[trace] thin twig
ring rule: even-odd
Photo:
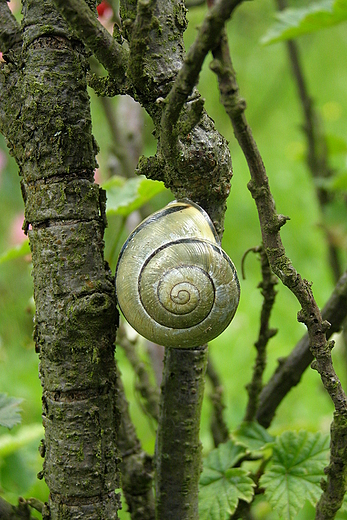
[[[347,398],[332,363],[331,351],[333,344],[327,341],[326,334],[330,324],[323,320],[319,309],[312,292],[310,283],[302,278],[286,255],[280,236],[280,229],[288,218],[276,212],[274,200],[272,196],[265,167],[244,113],[245,103],[240,97],[235,73],[231,62],[226,34],[224,34],[220,45],[214,53],[215,59],[212,66],[218,77],[221,100],[231,120],[236,137],[247,161],[251,176],[248,186],[257,207],[264,247],[272,270],[296,297],[302,307],[298,315],[298,320],[306,324],[310,341],[310,348],[315,360],[313,367],[319,372],[322,382],[336,408],[332,425],[331,463],[328,470],[328,482],[317,508],[317,518],[326,520],[334,518],[336,511],[342,504],[344,493],[333,495],[334,488],[341,490],[341,475],[344,480],[342,488],[345,489],[347,472]],[[332,470],[338,463],[340,472]],[[324,509],[326,516],[319,515]],[[336,444],[340,449],[336,451]]]
[[[334,173],[328,162],[328,152],[326,138],[322,129],[322,122],[314,106],[313,100],[309,94],[302,67],[298,45],[294,40],[288,40],[286,44],[295,82],[297,87],[298,95],[301,104],[304,120],[304,129],[307,141],[307,164],[313,179],[329,178]],[[336,283],[342,274],[342,272],[339,258],[338,249],[334,243],[332,235],[327,227],[323,225],[329,252],[329,262]],[[316,193],[322,214],[324,215],[327,205],[332,200],[332,195],[320,182],[316,187]],[[277,0],[278,7],[281,11],[286,8],[286,0]]]
[[[269,427],[279,405],[290,390],[294,386],[298,384],[304,372],[313,360],[313,356],[310,350],[310,346],[308,334],[306,334],[297,344],[287,358],[281,359],[278,367],[275,372],[261,392],[260,396],[259,405],[256,416],[256,420],[263,426],[267,428]],[[327,339],[340,330],[347,315],[347,270],[342,276],[333,291],[322,311],[322,319],[330,323],[330,328],[326,331]]]
[[[260,253],[262,281],[259,285],[263,298],[263,303],[261,312],[260,327],[258,339],[255,344],[257,354],[253,371],[252,381],[246,386],[249,398],[244,419],[246,421],[253,421],[257,411],[259,403],[259,398],[263,385],[263,374],[266,367],[266,350],[268,342],[277,332],[277,329],[270,329],[269,322],[276,295],[275,287],[278,282],[277,278],[272,274],[266,253],[262,247]]]
[[[206,374],[212,385],[212,390],[210,397],[213,407],[212,415],[210,421],[212,434],[215,447],[216,447],[221,443],[226,442],[229,438],[229,431],[223,416],[223,412],[225,408],[224,399],[224,390],[218,374],[214,366],[210,356],[209,355]]]
[[[34,520],[34,516],[31,516],[30,509],[27,501],[20,497],[18,500],[18,506],[14,506],[5,500],[0,496],[0,516],[1,520]]]
[[[153,384],[143,362],[138,355],[138,349],[137,340],[131,342],[127,337],[123,327],[119,327],[117,337],[117,342],[124,351],[138,379],[136,387],[144,401],[144,407],[147,414],[157,422],[159,413],[159,388],[154,385]]]
[[[118,435],[118,447],[121,458],[122,488],[132,520],[154,520],[155,515],[154,508],[154,499],[152,487],[153,475],[152,459],[142,448],[129,413],[129,406],[125,394],[120,375],[118,372],[117,377],[117,391],[118,389],[117,404],[120,415],[120,425]]]

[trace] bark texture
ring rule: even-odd
[[[198,516],[198,485],[201,469],[201,445],[199,440],[200,418],[204,387],[204,381],[207,359],[207,347],[200,349],[189,350],[177,349],[166,349],[164,364],[165,368],[163,377],[156,450],[157,454],[156,465],[156,520],[196,520]]]
[[[11,152],[18,163],[25,206],[25,228],[28,232],[32,254],[35,303],[36,307],[34,339],[40,358],[40,376],[43,389],[43,418],[45,437],[41,447],[44,462],[42,475],[50,488],[50,499],[43,511],[43,518],[60,519],[117,519],[118,496],[115,490],[119,487],[116,442],[118,415],[116,404],[116,381],[114,361],[114,345],[117,316],[112,276],[103,258],[104,207],[105,195],[93,181],[97,147],[91,132],[91,120],[86,81],[87,62],[84,47],[75,38],[50,1],[23,1],[22,50],[2,68],[1,81],[4,90],[2,97],[3,129]]]

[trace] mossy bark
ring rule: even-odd
[[[40,376],[43,389],[43,418],[45,437],[41,447],[44,462],[42,475],[50,488],[49,502],[44,509],[42,517],[56,520],[77,519],[117,519],[118,497],[114,490],[119,487],[116,442],[118,415],[116,404],[116,376],[114,362],[114,345],[117,316],[112,276],[103,258],[104,207],[105,195],[93,182],[97,148],[91,132],[91,120],[86,81],[87,62],[84,47],[75,38],[50,1],[27,0],[23,2],[22,48],[2,67],[0,81],[5,91],[1,97],[2,131],[19,166],[25,209],[25,228],[28,232],[32,254],[35,304],[36,308],[34,337],[40,360]]]
[[[163,376],[156,450],[156,520],[198,520],[198,486],[201,469],[201,445],[199,440],[200,418],[204,389],[204,384],[207,361],[207,346],[200,349],[185,350],[181,349],[166,349],[164,364],[165,366]]]

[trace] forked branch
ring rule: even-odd
[[[323,319],[312,292],[310,283],[302,278],[286,255],[280,236],[280,229],[288,218],[277,213],[271,192],[265,167],[244,113],[246,103],[240,97],[235,73],[231,61],[226,34],[224,33],[219,46],[215,50],[212,68],[218,77],[221,100],[232,123],[235,135],[248,163],[251,179],[248,186],[257,207],[264,247],[272,270],[296,297],[302,307],[298,315],[298,321],[305,323],[308,330],[311,351],[315,359],[313,367],[319,372],[324,386],[334,404],[335,412],[331,430],[331,461],[326,471],[328,478],[320,501],[317,506],[317,518],[321,520],[333,519],[343,500],[346,485],[347,467],[347,399],[339,379],[334,369],[331,356],[332,342],[327,341],[326,334],[330,324]]]

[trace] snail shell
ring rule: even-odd
[[[218,336],[228,325],[234,316],[239,301],[240,291],[238,277],[233,263],[220,246],[218,235],[208,215],[201,207],[189,201],[172,202],[146,219],[129,236],[120,253],[116,270],[116,295],[121,312],[129,323],[139,334],[156,343],[167,347],[190,348],[202,345]]]

